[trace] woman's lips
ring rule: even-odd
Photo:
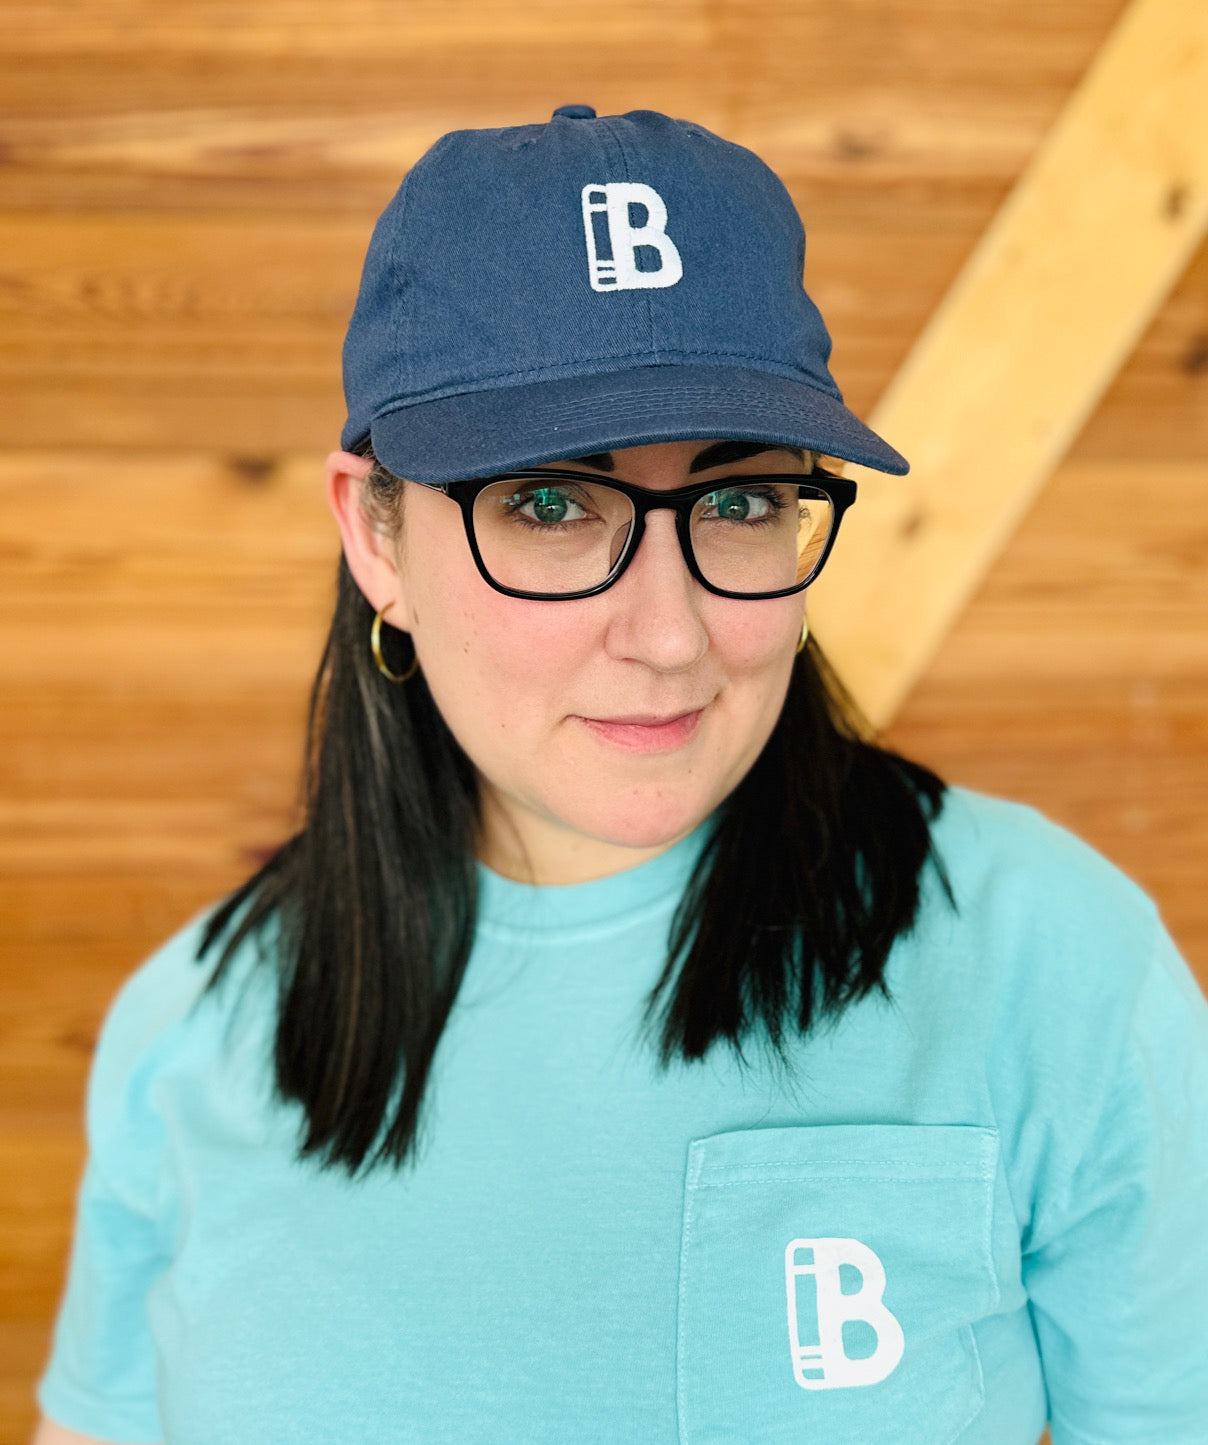
[[[601,739],[627,751],[642,752],[666,751],[681,747],[694,735],[704,709],[699,709],[662,722],[636,720],[629,718],[621,720],[609,719],[580,718],[591,732]]]

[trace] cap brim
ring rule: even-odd
[[[801,447],[892,474],[906,474],[910,464],[832,395],[795,378],[731,367],[662,365],[471,391],[398,407],[373,419],[370,430],[375,454],[392,473],[417,482],[436,483],[489,475],[548,462],[663,441],[718,438],[775,442]]]

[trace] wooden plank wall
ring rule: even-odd
[[[905,478],[849,466],[862,498],[854,529],[843,536],[844,562],[810,598],[816,634],[871,718],[881,724],[894,718],[1033,504],[1208,235],[1208,7],[1183,0],[1131,0],[871,413],[871,426],[911,459]]]
[[[808,223],[810,283],[835,336],[834,369],[851,405],[866,415],[1118,16],[1122,0],[613,0],[346,0],[337,7],[295,0],[16,0],[0,11],[0,617],[4,688],[0,758],[0,1442],[23,1440],[63,1271],[82,1147],[80,1100],[97,1021],[121,978],[193,911],[241,879],[293,822],[304,701],[331,599],[338,541],[320,494],[321,462],[342,423],[338,353],[371,223],[413,158],[447,128],[543,121],[557,104],[585,100],[604,113],[648,106],[695,119],[758,150],[784,177]],[[1201,978],[1208,978],[1208,903],[1201,882],[1208,795],[1208,523],[1208,249],[1198,255],[886,736],[957,782],[1029,802],[1086,837],[1151,891]]]

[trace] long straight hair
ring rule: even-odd
[[[374,612],[340,556],[334,615],[310,696],[303,772],[304,824],[244,883],[212,908],[197,949],[199,963],[226,934],[205,988],[215,988],[243,943],[272,921],[276,939],[259,959],[276,971],[275,1089],[280,1100],[301,1103],[305,1118],[297,1155],[350,1174],[414,1162],[419,1148],[421,1105],[435,1050],[457,995],[474,940],[477,897],[475,854],[480,808],[476,771],[443,719],[420,671],[400,686],[382,676],[368,648]],[[953,909],[956,899],[930,833],[948,785],[929,769],[884,747],[811,636],[795,660],[781,714],[756,762],[718,810],[672,920],[666,961],[641,1015],[664,1071],[674,1060],[697,1061],[723,1039],[745,1065],[742,1042],[761,1031],[783,1066],[789,1042],[878,988],[889,999],[884,971],[894,939],[912,928],[919,910],[921,874],[930,858]],[[402,526],[403,485],[363,447],[373,463],[364,494],[366,508],[388,527]],[[383,627],[388,666],[398,673],[408,661],[402,635]]]

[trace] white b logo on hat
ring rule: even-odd
[[[582,205],[591,284],[596,291],[671,287],[681,279],[683,271],[680,253],[666,232],[667,208],[660,195],[651,187],[641,182],[587,184],[582,191]],[[659,254],[660,265],[657,270],[638,270],[635,255],[638,246],[651,248]],[[646,210],[646,223],[635,227],[631,222],[629,207],[635,203]],[[600,241],[607,241],[605,246],[597,245],[598,227]]]

